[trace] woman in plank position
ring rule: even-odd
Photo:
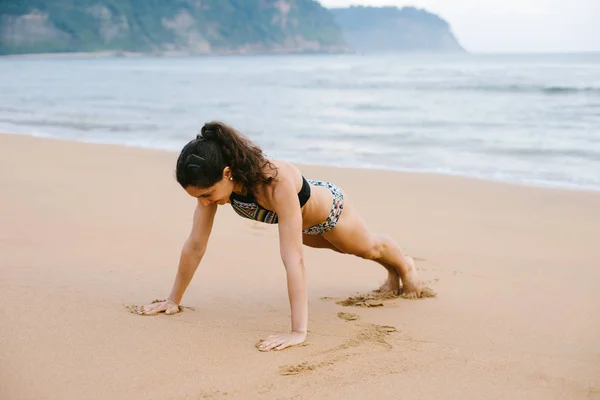
[[[199,135],[183,147],[177,161],[176,170],[177,181],[188,194],[197,199],[192,230],[182,249],[177,273],[170,296],[165,301],[143,306],[140,312],[149,315],[164,312],[169,315],[179,312],[179,304],[206,250],[217,206],[229,203],[240,216],[266,223],[278,224],[281,257],[286,270],[288,291],[291,310],[291,333],[270,335],[258,347],[261,351],[278,350],[303,343],[307,336],[308,308],[303,257],[303,244],[314,248],[325,248],[379,262],[388,272],[388,278],[379,291],[401,291],[403,297],[413,298],[421,296],[421,283],[412,259],[404,254],[394,240],[388,236],[370,232],[368,228],[342,190],[333,183],[305,179],[297,167],[285,161],[267,159],[260,148],[233,128],[221,122],[211,122],[204,125]]]

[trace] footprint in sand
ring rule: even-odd
[[[338,318],[348,321],[354,321],[359,319],[360,317],[356,314],[352,313],[340,312],[337,314]]]
[[[380,307],[384,306],[386,300],[391,300],[401,298],[405,298],[401,292],[385,292],[383,293],[374,291],[369,293],[358,294],[347,298],[347,299],[336,301],[336,304],[344,306],[363,307]],[[428,287],[423,287],[421,294],[419,298],[427,298],[436,297],[437,293]],[[321,300],[328,300],[333,299],[328,297],[322,297]]]

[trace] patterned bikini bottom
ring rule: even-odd
[[[307,180],[311,185],[327,187],[333,194],[333,204],[329,215],[325,221],[319,224],[313,226],[303,231],[304,234],[313,235],[319,235],[331,231],[336,225],[343,210],[343,200],[344,202],[343,194],[340,188],[334,184],[329,182],[314,180]]]

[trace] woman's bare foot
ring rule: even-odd
[[[401,289],[399,275],[395,272],[388,271],[388,276],[386,281],[379,288],[375,290],[375,292],[383,294],[392,292],[399,293]]]
[[[421,281],[417,273],[414,261],[410,256],[404,256],[405,261],[407,262],[408,266],[405,276],[401,277],[402,285],[402,298],[413,299],[421,297],[422,286]]]

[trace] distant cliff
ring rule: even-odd
[[[61,52],[122,52],[166,54],[241,54],[357,51],[362,52],[395,51],[463,51],[447,23],[436,15],[411,7],[399,9],[395,7],[358,7],[325,9],[316,0],[0,0],[0,54],[50,53]]]
[[[0,0],[0,54],[64,52],[92,52],[107,51],[200,54],[290,53],[299,52],[335,52],[345,50],[346,46],[343,36],[332,15],[316,1],[310,0]]]
[[[362,52],[460,52],[464,51],[452,32],[448,23],[436,15],[423,10],[412,7],[399,8],[395,7],[372,7],[354,6],[347,8],[333,8],[329,10],[334,16],[336,22],[340,27],[348,44],[357,51]]]

